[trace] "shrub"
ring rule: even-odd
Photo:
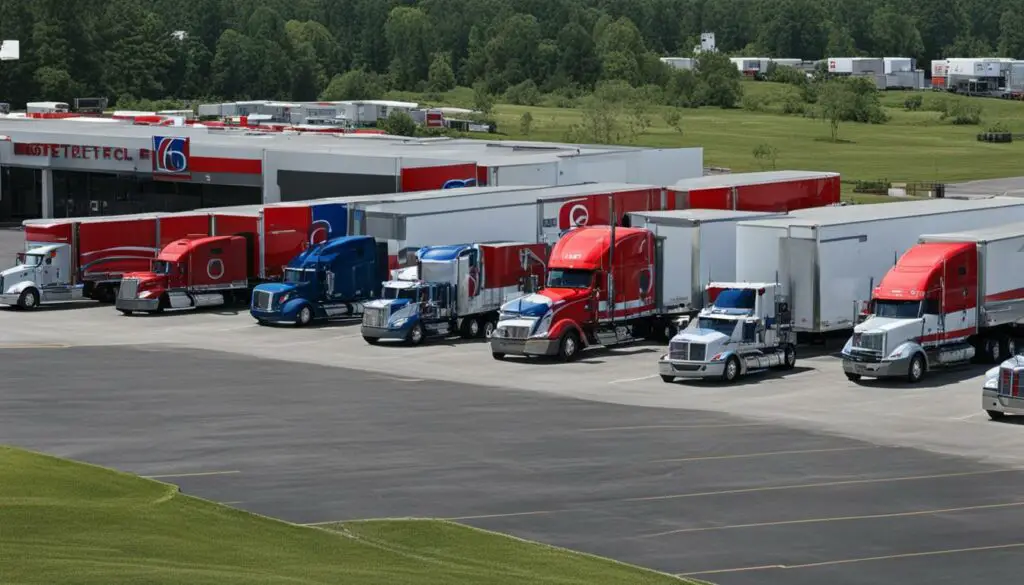
[[[526,80],[516,85],[509,87],[505,94],[505,100],[509,103],[518,105],[535,106],[541,102],[541,95],[536,83],[532,80]]]
[[[982,113],[981,105],[970,103],[962,100],[958,100],[951,103],[946,111],[941,115],[941,119],[948,119],[953,125],[977,125],[981,123]]]
[[[919,94],[915,94],[907,97],[904,101],[904,108],[908,111],[917,111],[921,109],[923,104],[923,97]]]

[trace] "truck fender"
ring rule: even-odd
[[[288,300],[281,308],[281,317],[287,319],[296,319],[300,310],[305,305],[311,305],[313,308],[314,317],[319,317],[319,312],[317,311],[315,306],[312,306],[306,299],[300,298]]]
[[[548,333],[547,338],[552,340],[559,339],[570,329],[575,330],[580,340],[581,348],[587,347],[589,343],[581,328],[573,321],[566,319],[562,319],[553,324]]]
[[[31,281],[22,281],[17,283],[12,286],[8,287],[6,291],[1,291],[10,294],[20,294],[26,290],[33,288],[38,290],[38,286],[35,282]]]
[[[721,363],[725,364],[731,357],[735,357],[739,361],[740,369],[739,375],[742,376],[747,374],[747,364],[745,359],[733,350],[726,350],[722,355],[721,359],[717,363]],[[714,355],[705,356],[709,359]]]
[[[926,370],[930,368],[928,354],[920,344],[915,341],[906,341],[895,348],[890,354],[900,353],[905,357],[901,359],[905,359],[910,360],[916,353],[920,353],[923,357]]]

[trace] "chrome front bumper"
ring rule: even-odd
[[[903,376],[908,375],[911,357],[908,357],[895,360],[875,362],[859,361],[843,357],[842,364],[844,372],[863,376],[880,378],[887,377]]]
[[[543,338],[533,339],[521,339],[498,337],[491,337],[490,341],[492,353],[500,353],[511,355],[552,356],[558,353],[560,340],[557,339],[553,340]]]
[[[1024,415],[1024,396],[1020,397],[1016,397],[1004,395],[1000,395],[996,389],[983,389],[982,396],[982,406],[983,410],[1001,412],[1011,415]]]
[[[407,337],[410,329],[409,327],[398,329],[372,327],[361,325],[360,330],[362,336],[373,339],[380,339],[403,340]]]
[[[126,299],[118,298],[115,303],[116,309],[127,311],[153,312],[157,310],[159,306],[159,298],[145,299]]]
[[[16,306],[21,296],[21,292],[16,294],[0,294],[0,304]]]
[[[680,378],[699,379],[716,377],[720,377],[724,374],[725,361],[717,362],[692,362],[679,360],[661,359],[658,364],[659,368],[659,374],[663,376],[671,376]]]

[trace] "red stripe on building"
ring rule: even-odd
[[[220,173],[243,174],[254,174],[258,175],[262,174],[262,161],[258,159],[236,159],[216,157],[206,157],[192,156],[189,161],[190,171],[200,173]]]

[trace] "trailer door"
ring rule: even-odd
[[[817,242],[812,239],[785,237],[779,240],[780,267],[783,273],[779,275],[780,283],[787,287],[794,320],[794,327],[799,330],[812,331],[816,330],[818,289],[817,276]]]

